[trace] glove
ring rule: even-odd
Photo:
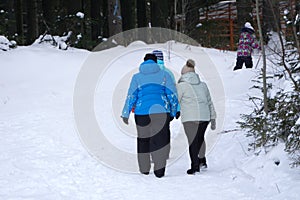
[[[211,130],[215,130],[216,128],[216,120],[215,119],[211,119]]]
[[[121,116],[122,119],[125,124],[128,125],[129,124],[128,119],[129,118],[123,117]]]
[[[177,120],[180,116],[180,112],[179,110],[176,114],[176,118]]]

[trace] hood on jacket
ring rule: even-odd
[[[161,70],[165,70],[164,60],[163,62],[163,60],[157,60],[157,64],[158,64]]]
[[[155,61],[151,60],[147,60],[145,61],[140,65],[139,70],[140,72],[144,74],[148,74],[155,73],[161,70],[159,66]]]
[[[252,29],[245,27],[244,26],[241,30],[241,32],[247,32],[251,34],[253,34],[255,31]]]
[[[184,74],[183,74],[179,80],[178,83],[185,82],[193,85],[197,85],[201,83],[201,81],[198,75],[199,74],[197,74],[194,72],[188,72]]]

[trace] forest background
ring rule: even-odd
[[[65,36],[69,46],[91,50],[97,45],[102,42],[107,42],[107,38],[127,30],[144,27],[160,27],[175,30],[185,34],[194,39],[202,45],[217,48],[221,46],[217,42],[207,45],[207,33],[216,31],[217,24],[208,22],[206,23],[200,23],[199,19],[200,11],[208,11],[212,8],[211,6],[221,2],[229,2],[234,3],[236,7],[234,23],[234,39],[235,45],[238,41],[238,34],[240,29],[246,21],[256,24],[253,12],[255,9],[255,1],[251,0],[223,1],[217,0],[0,0],[0,34],[15,42],[19,45],[30,45],[38,38],[44,35],[48,34],[52,36]],[[276,23],[280,21],[279,3],[285,2],[288,6],[292,0],[260,0],[260,5],[263,30],[265,37],[270,30],[276,30]],[[273,11],[278,18],[274,19]],[[297,6],[294,14],[298,9]]]

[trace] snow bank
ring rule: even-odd
[[[67,50],[69,47],[67,43],[72,34],[71,30],[66,36],[54,36],[47,34],[39,36],[39,38],[35,40],[35,42],[31,45],[45,45],[49,47],[54,47],[52,46],[59,48],[57,49]]]
[[[4,36],[0,35],[0,50],[6,51],[11,49],[15,47],[16,47],[16,42],[14,41],[10,41]]]
[[[209,200],[220,199],[224,200],[241,199],[247,200],[262,199],[266,200],[299,199],[300,177],[299,169],[290,169],[287,156],[282,145],[275,148],[267,155],[254,156],[252,152],[247,151],[249,140],[242,131],[236,129],[236,122],[241,114],[246,112],[250,109],[248,99],[249,89],[256,74],[261,69],[244,69],[237,72],[231,71],[234,65],[236,53],[198,47],[189,48],[185,45],[173,43],[172,48],[187,56],[198,55],[202,52],[206,52],[214,63],[223,81],[225,93],[226,113],[223,131],[217,133],[220,137],[215,145],[207,155],[208,169],[192,177],[185,174],[190,165],[187,151],[172,164],[168,166],[165,177],[161,179],[156,179],[152,171],[149,176],[123,172],[110,168],[93,158],[83,146],[75,129],[73,107],[73,93],[77,76],[88,56],[95,53],[74,49],[70,51],[62,51],[39,44],[28,47],[21,47],[9,53],[0,55],[0,130],[1,134],[0,147],[0,199],[75,199],[131,199],[147,200],[154,199],[172,200],[177,199],[205,199]],[[115,57],[115,65],[108,69],[114,76],[108,77],[108,83],[102,82],[103,91],[99,90],[95,95],[96,116],[104,113],[108,117],[107,108],[111,107],[110,102],[100,103],[101,100],[112,94],[111,83],[120,81],[117,76],[121,70],[125,71],[131,69],[137,70],[138,64],[142,61],[144,53],[154,49],[167,49],[167,44],[157,44],[150,46],[146,45],[144,50],[131,52],[123,56],[125,63],[118,54],[118,47],[99,52],[108,57]],[[166,55],[167,66],[179,75],[185,60],[172,55],[168,60]],[[135,138],[131,136],[131,142],[127,143],[119,139],[123,137],[112,131],[107,133],[113,140],[134,151],[136,147]],[[209,87],[214,98],[218,96],[214,84],[215,74],[210,77],[206,77],[209,81]],[[123,126],[116,127],[113,123],[102,122],[108,130],[119,129]],[[181,127],[180,120],[174,120],[175,125],[175,131]],[[200,73],[206,63],[204,59],[199,65]],[[144,44],[137,42],[132,44],[144,48]],[[253,55],[253,63],[257,62],[259,56]],[[279,159],[280,165],[275,164]],[[103,64],[100,59],[99,65]],[[124,84],[126,90],[128,85]]]

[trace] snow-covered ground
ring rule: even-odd
[[[300,177],[299,169],[290,169],[289,160],[283,145],[279,145],[266,155],[255,156],[252,152],[247,151],[249,140],[243,131],[238,130],[226,132],[238,128],[235,122],[239,120],[240,114],[252,110],[248,101],[249,88],[259,69],[244,69],[233,73],[232,69],[235,61],[235,52],[223,52],[218,50],[195,47],[186,48],[186,45],[174,43],[171,50],[178,53],[167,58],[167,44],[145,45],[138,42],[127,48],[118,47],[98,53],[108,57],[115,57],[109,68],[102,77],[95,92],[95,111],[98,122],[113,145],[130,152],[135,152],[135,137],[122,137],[135,128],[131,118],[129,127],[124,126],[118,116],[110,115],[122,107],[123,99],[112,98],[117,94],[124,99],[131,73],[135,72],[145,53],[157,48],[165,51],[166,64],[175,74],[177,79],[186,58],[190,57],[195,59],[202,77],[207,82],[219,112],[218,119],[218,130],[214,132],[208,130],[207,137],[210,146],[207,153],[208,169],[193,176],[186,175],[186,171],[189,167],[189,157],[186,151],[175,158],[171,156],[165,177],[158,179],[152,173],[148,176],[127,172],[109,167],[109,163],[99,162],[83,142],[74,117],[75,110],[73,106],[75,86],[78,82],[77,78],[86,62],[94,53],[76,49],[64,51],[42,45],[23,47],[0,53],[0,199],[105,199],[209,199],[231,200],[236,199],[283,199],[294,200],[299,199]],[[183,134],[180,121],[172,121],[172,141]],[[130,52],[123,56],[117,53],[121,50]],[[110,123],[102,122],[105,117],[109,120],[114,117]],[[207,69],[208,65],[215,67],[217,71]],[[203,59],[197,60],[197,54]],[[273,162],[280,161],[278,166]],[[137,46],[139,50],[131,50]],[[255,64],[258,56],[254,56]],[[104,64],[99,59],[99,65]],[[101,141],[95,142],[101,146]]]

